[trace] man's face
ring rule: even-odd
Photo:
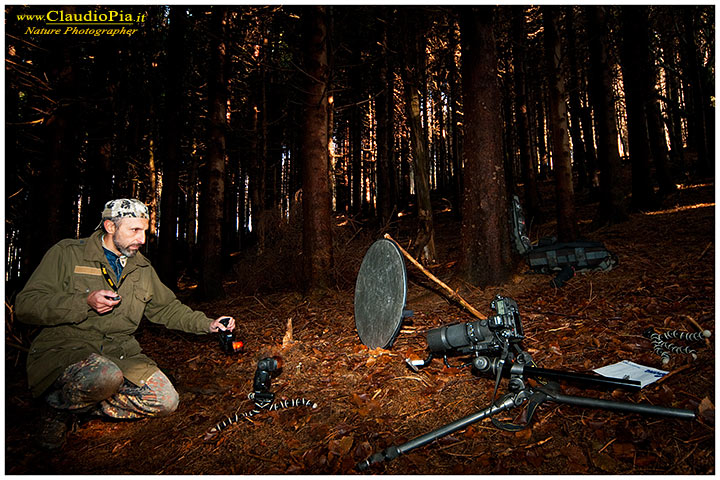
[[[112,240],[115,247],[119,252],[128,257],[134,256],[144,244],[146,239],[145,232],[149,225],[148,219],[140,218],[127,217],[119,220],[117,225],[111,222],[107,225],[109,228],[108,233]]]

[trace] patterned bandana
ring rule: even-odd
[[[126,217],[145,218],[149,218],[149,212],[147,206],[138,200],[134,199],[115,199],[107,202],[103,211],[100,223],[96,228],[96,230],[100,228],[105,220],[112,219],[116,219]]]

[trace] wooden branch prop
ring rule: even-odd
[[[466,301],[455,291],[436,277],[426,269],[413,257],[405,250],[400,246],[398,242],[393,239],[389,234],[385,234],[384,238],[393,241],[404,256],[419,269],[429,278],[447,292],[450,298],[461,304],[466,309],[474,316],[479,319],[487,319],[487,317],[481,313]]]

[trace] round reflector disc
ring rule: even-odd
[[[371,348],[386,348],[392,345],[400,330],[407,294],[407,274],[402,254],[393,241],[386,239],[380,239],[369,248],[363,260],[357,277],[354,302],[355,321],[358,334],[363,344]]]

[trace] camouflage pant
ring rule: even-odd
[[[68,366],[54,384],[46,398],[48,404],[55,408],[77,412],[87,412],[97,415],[103,415],[120,419],[132,419],[150,416],[165,416],[176,410],[179,399],[178,394],[169,379],[159,370],[150,377],[144,386],[139,387],[124,379],[122,372],[112,361],[93,352],[86,360]]]

